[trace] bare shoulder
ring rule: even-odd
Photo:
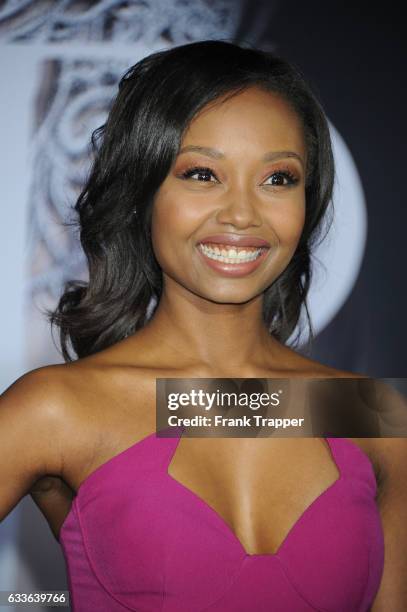
[[[365,437],[361,438],[348,438],[366,454],[372,465],[378,487],[378,497],[381,498],[389,487],[403,486],[407,492],[407,438],[391,437]],[[309,369],[310,375],[316,378],[364,379],[370,380],[374,383],[372,387],[367,387],[371,392],[376,394],[380,393],[380,399],[381,405],[376,406],[383,414],[386,410],[386,402],[393,401],[394,393],[392,389],[378,381],[365,374],[333,368],[305,358],[304,367]]]
[[[65,399],[68,392],[65,380],[60,365],[42,367],[29,371],[20,377],[4,391],[1,397],[1,414],[3,422],[24,422],[31,432],[33,437],[40,436],[42,431],[57,430],[64,411]]]
[[[64,386],[64,379],[62,373],[65,366],[59,365],[51,365],[37,368],[29,371],[21,376],[8,387],[1,396],[3,401],[12,402],[15,404],[15,410],[27,410],[28,406],[31,410],[37,408],[38,411],[45,411],[52,412],[55,403],[55,399],[60,397]]]
[[[75,387],[72,369],[66,364],[54,364],[40,367],[27,372],[10,385],[1,396],[1,413],[4,419],[8,417],[11,419],[24,421],[30,429],[32,433],[40,435],[42,430],[51,431],[55,435],[67,422],[74,406]]]
[[[97,467],[150,433],[155,430],[155,379],[146,371],[107,359],[102,353],[84,358],[63,366],[61,370],[65,399],[60,421],[60,439],[62,459],[62,477],[72,490],[76,491],[84,479]]]
[[[286,346],[282,346],[283,350],[292,370],[294,371],[295,375],[316,378],[369,378],[367,375],[360,373],[340,369],[324,364],[319,361],[310,358]]]
[[[57,534],[63,520],[69,510],[73,496],[84,479],[97,467],[155,429],[155,412],[150,408],[156,396],[151,394],[151,402],[147,403],[149,386],[155,392],[155,385],[148,385],[149,378],[141,375],[137,368],[121,368],[94,358],[86,358],[67,364],[59,364],[41,367],[27,373],[14,382],[3,394],[0,401],[0,520],[10,512],[23,496],[29,493],[48,521],[53,533]],[[142,418],[144,407],[151,409],[146,413],[149,418]]]
[[[37,480],[48,474],[59,475],[62,471],[61,423],[63,423],[65,404],[65,386],[58,373],[58,368],[44,367],[28,372],[20,377],[4,391],[0,399],[0,518],[6,515],[31,488]]]
[[[20,473],[29,473],[30,478],[25,479],[24,491],[43,496],[53,490],[53,495],[67,486],[75,491],[85,477],[100,464],[155,429],[155,379],[147,372],[111,362],[102,355],[95,355],[69,363],[45,366],[26,373],[11,385],[2,396],[0,403],[0,422],[5,441],[0,437],[4,452],[11,456],[20,456],[24,466],[16,467]],[[14,437],[6,432],[15,432]]]
[[[0,402],[1,447],[9,447],[10,456],[16,457],[22,453],[25,457],[24,461],[31,476],[40,479],[40,486],[47,486],[46,476],[63,477],[66,465],[70,466],[76,457],[80,462],[91,449],[99,428],[94,422],[97,406],[101,414],[103,405],[102,398],[108,385],[105,374],[90,361],[83,364],[78,362],[49,365],[33,369],[20,377],[3,392]],[[89,426],[93,418],[93,429]]]
[[[295,375],[307,378],[326,379],[369,379],[370,377],[363,373],[347,370],[335,368],[304,356],[291,349],[288,349],[294,364],[295,370]],[[381,464],[381,457],[377,450],[377,443],[381,439],[373,438],[349,438],[367,457],[370,461],[375,474],[378,487],[382,481],[383,467]]]

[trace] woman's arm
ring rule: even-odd
[[[6,517],[39,478],[47,474],[61,474],[62,456],[59,442],[60,438],[61,390],[61,384],[53,366],[48,366],[29,372],[20,378],[6,390],[0,398],[0,521]]]
[[[379,493],[378,502],[382,519],[385,543],[384,571],[378,593],[370,612],[405,612],[407,608],[407,438],[384,438],[377,441],[378,460],[383,472],[382,486]]]

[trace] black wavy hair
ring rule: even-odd
[[[94,158],[86,183],[73,209],[78,220],[73,223],[79,228],[81,244],[86,255],[89,269],[89,281],[71,280],[66,283],[56,308],[46,312],[52,326],[58,325],[64,361],[73,361],[68,345],[69,341],[78,358],[92,354],[115,343],[143,327],[160,299],[162,288],[162,273],[153,253],[150,227],[154,196],[169,172],[178,152],[182,136],[192,119],[204,106],[222,96],[236,94],[253,85],[281,95],[297,113],[303,124],[307,153],[305,224],[297,249],[287,267],[264,293],[263,318],[269,332],[282,343],[288,340],[300,319],[301,309],[304,305],[312,343],[313,331],[306,300],[311,278],[311,252],[321,234],[322,220],[328,217],[334,181],[334,168],[328,124],[320,104],[298,69],[289,62],[271,53],[221,40],[211,40],[191,43],[153,53],[132,66],[122,78],[106,122],[92,133],[91,142]],[[300,330],[293,344],[298,342]]]

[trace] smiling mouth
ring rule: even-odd
[[[259,258],[265,251],[269,250],[268,247],[252,247],[248,246],[242,247],[218,244],[200,243],[197,246],[204,255],[210,259],[228,264],[239,264],[252,262]]]

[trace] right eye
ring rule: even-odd
[[[201,182],[218,182],[216,176],[210,168],[204,167],[194,167],[188,169],[182,173],[181,178],[186,179],[192,178],[196,176],[200,177],[192,179]],[[210,180],[212,176],[216,180],[214,181]]]

